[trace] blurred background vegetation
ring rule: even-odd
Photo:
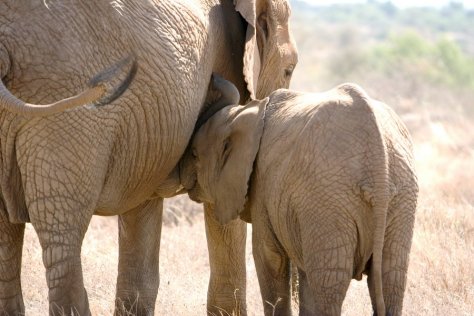
[[[429,106],[433,108],[449,106],[459,114],[474,116],[473,102],[474,98],[474,9],[468,9],[458,2],[453,2],[441,8],[431,7],[416,7],[400,8],[389,2],[382,2],[370,0],[364,3],[315,6],[302,1],[294,0],[292,4],[292,26],[301,59],[295,72],[292,88],[319,91],[330,88],[340,83],[349,81],[359,83],[372,95],[396,107],[409,103],[415,103],[420,107]]]

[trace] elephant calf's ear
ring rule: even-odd
[[[223,162],[216,188],[215,209],[216,216],[221,224],[226,224],[231,220],[237,218],[239,214],[243,209],[245,204],[248,188],[248,182],[253,169],[253,164],[259,148],[261,136],[263,132],[265,108],[268,103],[268,98],[258,101],[252,101],[247,105],[239,109],[230,123],[230,135],[223,145],[223,152],[222,154]]]

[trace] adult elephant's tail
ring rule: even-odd
[[[119,97],[128,87],[136,74],[137,68],[136,58],[130,56],[123,59],[109,68],[100,73],[90,80],[88,89],[75,96],[58,101],[54,103],[41,105],[27,103],[14,96],[6,87],[4,83],[0,79],[0,110],[4,109],[15,114],[21,115],[28,118],[45,116],[55,114],[76,107],[89,104],[93,104],[99,106],[110,103]],[[111,82],[119,76],[122,77],[117,84],[112,84]]]

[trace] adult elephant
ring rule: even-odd
[[[159,284],[158,259],[165,180],[185,150],[197,118],[204,109],[211,72],[217,72],[236,83],[243,101],[251,96],[262,98],[278,87],[287,87],[297,60],[296,49],[288,27],[289,6],[286,0],[262,0],[156,1],[76,1],[72,0],[30,1],[3,0],[0,4],[0,103],[1,135],[0,282],[0,309],[7,314],[25,313],[20,281],[20,264],[25,222],[31,222],[39,236],[49,290],[50,314],[58,313],[90,315],[87,296],[83,282],[80,255],[82,241],[92,215],[119,215],[119,265],[116,298],[116,314],[133,310],[138,314],[153,314]],[[222,227],[206,209],[206,228],[210,253],[211,275],[208,294],[208,311],[216,312],[221,309],[245,314],[245,267],[244,252],[245,226],[241,221]],[[49,103],[75,94],[89,77],[127,54],[133,54],[138,62],[138,71],[128,90],[110,106],[93,110],[84,107],[45,117],[30,118],[11,113],[12,103],[26,107],[19,99],[37,103]],[[239,289],[235,305],[234,290]]]

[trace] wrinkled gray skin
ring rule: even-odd
[[[2,0],[0,4],[0,153],[2,159],[0,177],[0,311],[12,315],[25,313],[20,281],[21,257],[25,222],[31,222],[39,237],[49,290],[50,313],[90,315],[87,296],[83,283],[80,255],[82,241],[92,215],[119,215],[119,263],[116,294],[116,313],[131,311],[141,315],[152,315],[159,285],[158,260],[160,240],[163,198],[173,194],[165,180],[176,165],[188,143],[198,116],[203,111],[211,74],[214,70],[236,83],[243,102],[251,95],[262,97],[279,87],[287,87],[297,59],[296,50],[288,26],[289,7],[285,0],[236,1],[236,8],[231,0],[185,1],[166,0],[146,1]],[[208,310],[218,315],[219,308],[245,314],[245,224],[239,221],[222,227],[206,207],[206,228],[210,253],[211,275],[208,294]],[[77,105],[93,103],[114,92],[120,84],[106,83],[86,90],[84,86],[88,79],[128,55],[133,56],[139,66],[135,78],[121,97],[108,106],[97,108],[80,107],[63,113],[42,117]],[[86,91],[71,102],[62,100],[77,94]],[[130,69],[119,70],[117,82]],[[236,287],[238,310],[234,308]]]
[[[404,125],[392,110],[384,104],[369,98],[361,88],[352,84],[345,84],[324,93],[300,93],[287,90],[277,90],[264,100],[250,102],[245,106],[228,106],[214,115],[197,131],[188,154],[183,157],[181,168],[181,181],[192,199],[207,203],[221,223],[225,224],[239,216],[253,223],[253,251],[263,302],[277,303],[275,311],[270,304],[264,303],[265,315],[290,315],[290,261],[298,267],[300,283],[300,315],[340,315],[345,294],[352,278],[360,280],[363,273],[368,274],[368,284],[373,307],[377,315],[401,315],[418,192],[417,179],[414,171],[411,139]]]

